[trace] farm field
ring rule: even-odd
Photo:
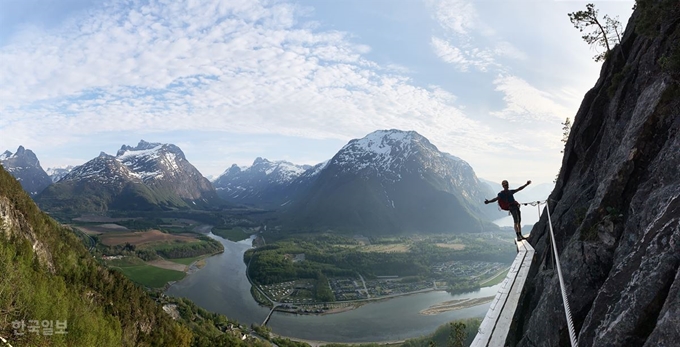
[[[83,216],[71,219],[76,222],[95,223],[113,223],[138,219],[138,218],[127,217],[119,218],[115,218],[106,216],[92,215],[81,215]]]
[[[175,259],[171,259],[171,261],[177,263],[185,265],[189,265],[195,261],[205,258],[205,256],[196,256],[198,257],[183,258]]]
[[[152,288],[159,288],[165,286],[168,282],[182,279],[190,269],[189,265],[206,257],[222,251],[222,245],[206,236],[192,233],[171,234],[155,229],[144,231],[118,231],[102,233],[92,237],[97,240],[94,252],[107,262],[108,267],[119,270],[133,281],[144,286]],[[196,264],[199,269],[200,264]]]
[[[150,288],[160,288],[166,285],[170,281],[182,280],[189,269],[189,265],[206,257],[200,256],[188,258],[174,259],[169,260],[163,259],[158,259],[145,261],[135,256],[124,256],[120,258],[107,259],[106,264],[111,268],[120,271],[133,281]]]
[[[227,239],[231,241],[236,242],[247,239],[252,235],[247,233],[241,228],[218,228],[216,227],[212,229],[212,233],[221,237]]]
[[[112,267],[121,271],[131,280],[147,287],[154,288],[161,288],[171,281],[177,281],[182,279],[186,276],[184,272],[180,271],[165,269],[149,265],[135,265],[137,266]]]
[[[186,265],[176,262],[164,259],[157,259],[155,260],[147,261],[147,264],[150,265],[160,268],[177,271],[185,272],[187,269],[187,265]]]
[[[401,243],[395,244],[375,244],[367,245],[359,247],[359,250],[363,252],[389,253],[405,253],[409,252],[410,248],[409,244]]]
[[[117,224],[109,223],[104,224],[92,225],[79,225],[73,226],[88,235],[97,235],[110,232],[126,232],[130,230],[123,226]]]
[[[179,243],[186,243],[199,241],[191,234],[170,234],[164,233],[159,230],[152,230],[148,231],[122,232],[113,232],[104,234],[100,236],[100,239],[103,244],[110,246],[123,245],[127,243],[137,246],[148,244],[166,243],[170,243],[174,242]]]

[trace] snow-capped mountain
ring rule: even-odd
[[[483,204],[484,199],[493,196],[493,192],[479,180],[468,163],[452,155],[441,152],[424,137],[413,131],[381,130],[372,133],[363,138],[352,140],[339,151],[330,161],[316,168],[308,185],[301,185],[299,180],[305,178],[305,173],[290,184],[298,191],[282,209],[282,218],[298,228],[320,229],[324,228],[381,232],[399,231],[406,232],[452,232],[475,231],[496,228],[488,222],[504,215],[492,206]]]
[[[142,140],[136,147],[123,145],[114,157],[103,152],[97,157],[80,166],[74,168],[60,180],[38,197],[37,201],[47,210],[67,207],[79,211],[101,211],[111,209],[140,209],[209,207],[219,205],[220,201],[209,181],[201,175],[197,169],[187,161],[180,148],[172,144],[150,143]]]
[[[37,157],[30,149],[26,149],[20,145],[15,153],[6,151],[0,155],[0,165],[19,181],[22,186],[31,196],[35,196],[49,186],[52,182],[47,173],[43,170]]]
[[[213,185],[216,189],[219,196],[228,201],[245,204],[252,204],[260,206],[267,206],[276,205],[281,199],[289,185],[311,167],[308,165],[298,165],[285,161],[271,161],[258,157],[250,167],[242,168],[234,164],[215,180],[213,181]]]
[[[46,170],[45,170],[48,176],[49,176],[53,183],[57,182],[71,171],[73,170],[74,166],[70,165],[62,167],[47,168]]]

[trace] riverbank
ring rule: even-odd
[[[436,291],[444,291],[434,288],[428,288],[422,290],[404,293],[394,294],[384,296],[375,298],[346,301],[341,301],[325,303],[301,304],[286,304],[276,303],[280,305],[274,310],[277,312],[301,315],[326,315],[340,313],[350,311],[369,303],[375,303],[406,296]],[[261,306],[272,308],[271,304],[261,302],[261,301],[254,297]],[[261,294],[261,290],[257,288],[251,281],[251,285]],[[324,307],[333,307],[329,309],[324,309]],[[294,305],[295,309],[289,307]]]
[[[489,302],[493,301],[495,296],[486,296],[488,297],[476,298],[470,298],[455,300],[446,301],[438,304],[433,305],[428,308],[419,312],[424,315],[434,315],[450,311],[463,309],[485,304]]]
[[[270,333],[272,338],[276,337],[277,338],[288,339],[292,341],[300,342],[309,344],[312,347],[318,347],[327,345],[331,344],[336,345],[341,345],[352,346],[365,344],[366,345],[376,345],[388,347],[395,347],[399,346],[407,340],[397,340],[377,342],[357,343],[335,342],[324,341],[303,339],[299,338],[278,335],[274,333]]]
[[[356,308],[343,308],[341,313],[298,315],[280,312],[273,314],[267,324],[277,335],[294,340],[305,340],[316,346],[338,343],[353,345],[378,343],[384,344],[397,342],[426,335],[442,325],[455,320],[484,317],[489,304],[433,315],[420,315],[419,311],[438,303],[454,299],[495,295],[498,290],[496,286],[481,289],[474,293],[451,294],[441,290],[432,290],[376,300]],[[206,264],[202,269],[180,281],[166,291],[166,295],[189,298],[199,306],[225,315],[246,325],[261,324],[271,309],[260,305],[254,300],[251,292],[257,292],[248,280],[246,272],[247,262],[243,262],[243,253],[253,245],[250,240],[234,242],[210,235],[224,244],[225,252],[214,257],[206,259]]]

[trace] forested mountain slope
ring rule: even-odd
[[[254,341],[244,341],[227,333],[223,333],[212,325],[227,320],[222,316],[211,317],[206,311],[201,315],[212,321],[203,324],[196,314],[185,303],[181,323],[175,321],[141,288],[132,283],[119,272],[108,269],[98,264],[71,230],[62,226],[39,210],[17,181],[0,167],[0,275],[0,336],[6,339],[14,346],[99,346],[232,346],[262,344]],[[29,320],[66,322],[66,334],[44,335],[41,327],[37,334],[24,329],[21,336],[14,333],[13,322],[29,324]]]

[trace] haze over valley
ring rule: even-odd
[[[432,306],[433,292],[446,291],[457,296],[497,284],[503,279],[515,254],[511,233],[491,223],[504,215],[498,208],[480,203],[495,194],[463,159],[439,151],[435,145],[415,131],[378,130],[343,146],[332,158],[312,167],[258,158],[248,167],[231,166],[211,183],[198,172],[176,145],[140,141],[136,146],[122,145],[115,155],[103,153],[81,165],[61,170],[51,170],[54,182],[32,196],[40,207],[72,229],[98,260],[146,288],[186,296],[213,308],[203,293],[197,297],[198,288],[212,285],[216,271],[235,261],[246,269],[223,274],[243,285],[223,287],[251,304],[303,315],[333,314],[343,317],[358,309],[411,294]],[[391,336],[415,338],[423,334],[422,329],[447,323],[441,313],[453,310],[459,318],[478,318],[493,296],[486,295],[455,307],[414,309],[417,330],[384,328],[384,334],[355,335],[351,337],[311,334],[293,320],[286,323],[292,337],[334,341],[379,342]],[[22,183],[30,176],[48,177],[33,153],[24,149],[1,163]],[[262,324],[254,319],[227,306],[217,311],[246,324]],[[31,165],[22,164],[20,171],[11,166],[29,152]],[[282,328],[278,312],[270,323],[275,332]],[[253,244],[257,248],[236,248],[235,242]],[[384,303],[379,305],[388,313],[394,304]],[[351,320],[343,319],[346,329],[352,329]],[[435,317],[417,319],[424,311]],[[212,256],[227,251],[230,256]],[[213,273],[210,278],[200,273]]]

